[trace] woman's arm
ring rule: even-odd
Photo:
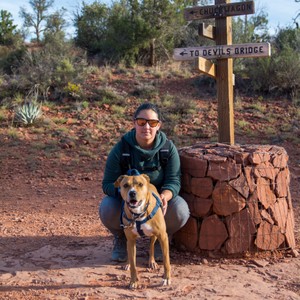
[[[121,146],[120,142],[113,147],[108,156],[105,167],[104,176],[102,182],[102,188],[104,193],[109,196],[117,196],[116,190],[114,186],[114,183],[117,179],[122,173],[120,162],[121,152]]]
[[[166,200],[167,201],[168,201],[177,196],[180,190],[181,186],[181,179],[180,162],[180,158],[177,149],[173,143],[171,142],[170,150],[170,154],[169,156],[167,165],[164,168],[164,180],[163,184],[161,188],[161,194],[163,194]]]

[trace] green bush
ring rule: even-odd
[[[9,47],[4,46],[0,46],[0,69],[3,73],[11,75],[21,64],[24,56],[26,52],[26,48],[22,46],[22,47],[15,49],[13,49]]]
[[[10,89],[10,85],[15,86],[14,82],[17,82],[17,90],[25,95],[34,87],[38,86],[39,90],[39,96],[44,100],[48,99],[49,94],[52,100],[57,100],[63,98],[66,93],[64,89],[68,86],[68,83],[72,82],[72,84],[78,85],[83,82],[87,75],[85,69],[87,65],[85,51],[75,48],[71,42],[66,42],[60,39],[60,35],[55,38],[51,39],[51,43],[46,43],[43,45],[36,45],[27,49],[21,60],[19,65],[15,68],[13,74],[10,74],[10,80],[8,80],[9,85],[6,88]]]

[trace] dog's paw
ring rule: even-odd
[[[137,289],[138,285],[137,282],[130,282],[129,288],[132,289]]]
[[[161,286],[162,285],[163,286],[167,286],[171,285],[171,279],[163,279],[162,282]]]
[[[124,270],[128,271],[129,269],[130,271],[130,264],[126,264],[124,267]]]
[[[155,262],[157,261],[152,260],[154,261],[149,261],[149,268],[153,270],[155,270],[159,269],[159,265]]]

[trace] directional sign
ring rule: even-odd
[[[249,14],[253,14],[255,11],[254,5],[254,1],[244,1],[246,2],[229,3],[210,6],[200,6],[196,7],[188,8],[184,10],[184,16],[187,21],[195,20],[199,19],[218,18],[222,17],[242,15]]]
[[[231,58],[254,57],[267,57],[271,55],[271,48],[270,43],[251,43],[249,44],[223,45],[197,47],[179,48],[175,48],[173,54],[173,59],[182,61],[187,60],[191,60],[195,59],[199,57],[203,57],[207,59],[216,59]]]

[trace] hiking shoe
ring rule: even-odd
[[[161,248],[160,243],[157,241],[154,246],[154,253],[155,261],[158,262],[162,262],[163,260],[163,256]]]
[[[126,237],[124,236],[115,236],[114,239],[114,245],[111,258],[112,261],[124,262],[127,261],[127,244]]]

